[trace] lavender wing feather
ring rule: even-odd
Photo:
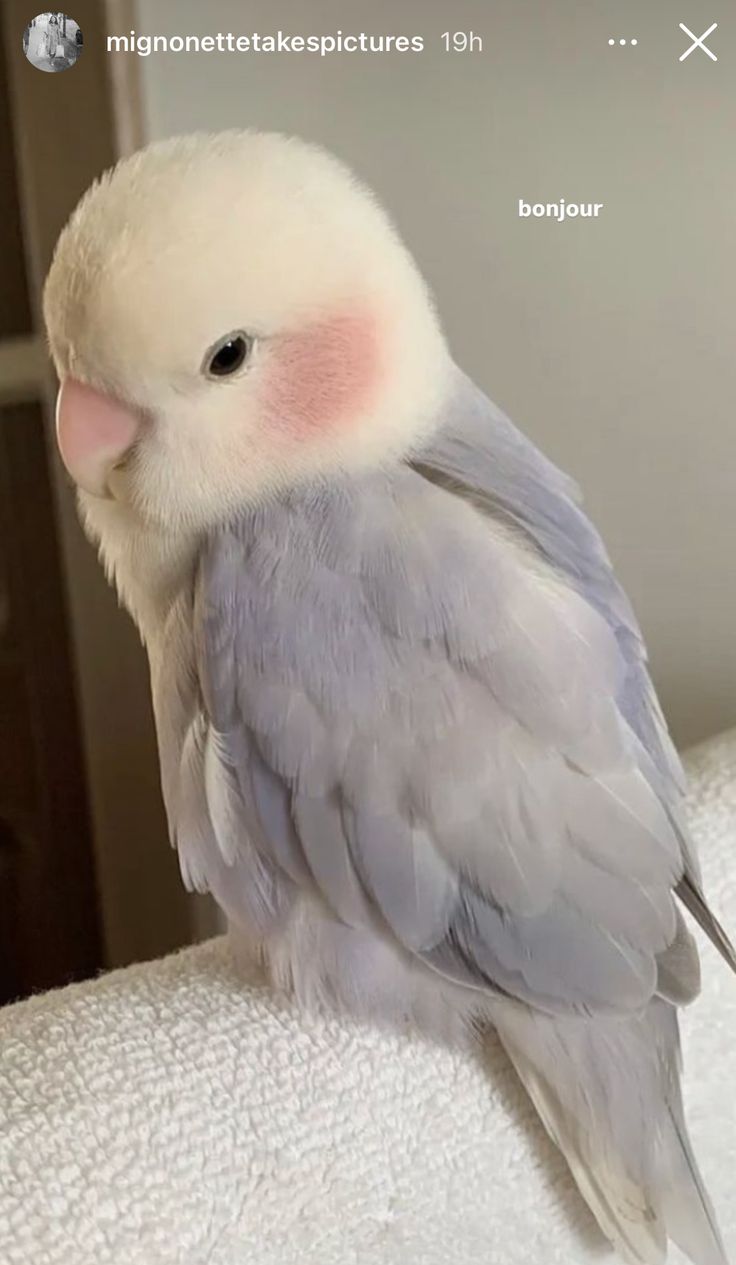
[[[387,970],[408,958],[439,975],[437,995],[471,989],[481,1014],[493,1021],[546,1126],[567,1156],[578,1184],[607,1234],[635,1261],[661,1261],[668,1233],[703,1265],[725,1262],[718,1230],[686,1136],[677,1082],[678,1037],[674,1005],[692,999],[699,987],[698,954],[673,899],[687,867],[705,929],[717,927],[696,885],[696,866],[677,814],[682,776],[648,678],[642,637],[597,535],[575,503],[572,487],[470,384],[462,383],[442,427],[405,465],[358,479],[305,488],[246,515],[212,537],[202,552],[195,588],[176,603],[153,676],[166,803],[183,870],[193,885],[210,888],[234,919],[275,940],[300,905],[335,929],[322,966],[328,979],[349,958],[388,945]]]
[[[202,558],[196,600],[197,664],[204,706],[268,862],[319,896],[332,916],[352,926],[373,926],[451,980],[518,997],[547,1011],[637,1009],[655,993],[658,964],[677,934],[672,890],[682,873],[682,854],[667,814],[638,765],[634,732],[619,704],[627,667],[618,637],[600,608],[540,564],[507,526],[490,522],[470,502],[408,465],[357,480],[304,489],[243,517],[211,540]]]
[[[669,736],[646,666],[647,658],[642,634],[629,600],[617,580],[601,537],[580,506],[580,494],[574,482],[551,462],[465,375],[459,373],[447,421],[417,458],[425,469],[455,480],[461,488],[487,499],[493,511],[507,514],[533,541],[545,557],[589,603],[602,613],[615,633],[625,668],[617,704],[661,776],[670,798],[675,802],[686,787],[682,767]]]
[[[615,635],[624,667],[616,703],[639,743],[638,764],[665,805],[683,850],[684,871],[677,889],[679,897],[729,965],[736,972],[736,950],[703,896],[697,853],[679,808],[686,786],[680,761],[671,740],[648,670],[645,642],[631,605],[616,578],[600,535],[580,507],[578,489],[571,479],[551,463],[465,375],[459,372],[447,421],[424,451],[417,455],[417,466],[431,479],[450,482],[461,495],[475,497],[489,513],[506,515],[581,595],[604,616]]]

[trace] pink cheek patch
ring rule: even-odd
[[[380,378],[378,320],[371,314],[342,314],[298,332],[274,339],[270,351],[271,362],[266,370],[263,392],[263,405],[271,426],[292,438],[303,439],[350,422],[370,401]]]

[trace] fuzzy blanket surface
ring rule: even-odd
[[[486,1053],[446,1049],[412,1033],[368,1029],[346,1018],[300,1014],[288,998],[271,993],[257,978],[243,980],[234,970],[226,940],[218,939],[169,957],[25,1001],[0,1012],[0,1260],[5,1265],[342,1265],[580,1265],[614,1260],[573,1186],[564,1162],[547,1139],[500,1048]],[[702,997],[683,1016],[686,1103],[693,1141],[730,1250],[736,1263],[736,983],[711,947],[704,944]],[[736,928],[736,732],[698,747],[689,757],[692,820],[701,850],[706,888],[716,911],[733,933]]]

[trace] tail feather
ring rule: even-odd
[[[666,1258],[667,1236],[661,1220],[651,1206],[642,1188],[630,1180],[620,1166],[601,1161],[598,1170],[584,1153],[580,1140],[572,1142],[569,1118],[548,1082],[541,1078],[518,1050],[505,1041],[505,1047],[548,1133],[564,1154],[578,1188],[588,1204],[605,1236],[610,1240],[624,1260],[634,1265],[662,1265]]]
[[[667,1148],[673,1167],[671,1180],[664,1185],[662,1193],[662,1208],[669,1236],[691,1260],[703,1265],[727,1265],[727,1256],[713,1208],[693,1153],[681,1108],[673,1107],[670,1113],[671,1131],[671,1143]]]
[[[679,1094],[677,1025],[673,1007],[655,1000],[645,1015],[615,1020],[541,1015],[507,1003],[499,1003],[493,1018],[498,1034],[549,1134],[565,1155],[574,1179],[607,1237],[630,1265],[660,1265],[665,1260],[668,1238],[677,1243],[696,1265],[728,1265],[724,1247],[688,1138]]]
[[[694,881],[686,873],[681,880],[676,889],[678,897],[694,918],[732,970],[736,973],[736,950],[726,932],[709,907],[702,893]]]

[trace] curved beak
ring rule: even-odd
[[[57,399],[56,414],[57,441],[64,465],[77,485],[92,495],[105,498],[109,496],[108,477],[111,469],[122,460],[136,439],[143,420],[131,409],[90,386],[70,377],[62,381]]]

